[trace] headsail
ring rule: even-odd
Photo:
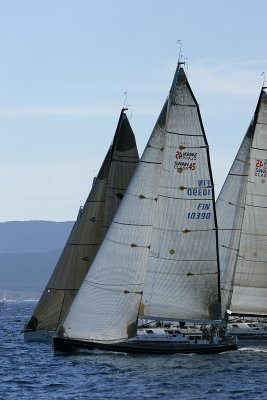
[[[79,214],[58,262],[30,320],[25,329],[39,330],[55,330],[61,322],[69,308],[96,254],[108,227],[118,207],[139,160],[135,139],[124,109],[122,109],[113,142],[108,151],[83,208],[79,209]]]
[[[162,318],[216,319],[220,317],[219,296],[219,276],[217,238],[213,184],[210,167],[207,143],[200,116],[199,109],[182,68],[178,65],[169,98],[165,104],[124,197],[91,268],[86,277],[60,329],[60,334],[68,337],[101,342],[110,341],[120,341],[135,335],[138,317],[150,315]]]
[[[232,275],[231,287],[232,293],[228,301],[232,313],[237,315],[252,316],[267,316],[266,300],[267,296],[267,223],[267,147],[267,94],[263,88],[260,95],[253,122],[239,150],[243,149],[244,175],[248,170],[248,178],[242,178],[234,194],[233,201],[236,205],[235,209],[230,220],[229,217],[228,208],[218,207],[218,211],[220,224],[219,228],[224,228],[228,222],[228,230],[238,230],[231,241],[229,235],[221,239],[221,261],[223,273],[223,281],[228,282],[228,291],[230,279]],[[229,176],[219,197],[224,198],[229,197]],[[226,250],[222,250],[222,245],[235,248],[225,256]],[[223,225],[223,213],[227,213],[227,222]],[[238,163],[239,153],[234,163]],[[249,168],[246,166],[249,161]]]

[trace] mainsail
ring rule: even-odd
[[[79,211],[78,216],[61,255],[52,275],[37,305],[31,318],[26,326],[26,329],[35,330],[56,330],[69,308],[96,254],[106,232],[118,207],[139,160],[135,138],[124,109],[122,109],[113,142],[108,151],[97,176],[94,180],[92,188],[84,205]]]
[[[260,95],[254,117],[246,134],[216,203],[218,219],[221,269],[222,301],[224,310],[229,309],[233,315],[254,316],[267,316],[266,300],[267,296],[267,214],[267,95],[264,87]]]
[[[178,64],[169,97],[163,108],[122,202],[103,241],[98,253],[59,331],[65,337],[102,342],[114,342],[133,337],[136,332],[138,318],[211,320],[220,319],[219,269],[217,232],[213,183],[209,158],[208,145],[201,120],[199,108],[188,82],[182,67]]]

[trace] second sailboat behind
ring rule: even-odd
[[[92,188],[84,205],[80,210],[75,224],[52,275],[31,317],[24,330],[24,339],[28,341],[51,341],[53,336],[66,314],[82,282],[94,259],[103,238],[121,201],[138,162],[139,158],[134,135],[126,114],[126,109],[122,109],[113,142],[108,151],[98,174],[94,180]]]
[[[213,330],[204,329],[200,335],[183,335],[179,329],[138,329],[138,321],[144,319],[161,321],[170,321],[177,326],[180,321],[198,321],[202,323],[216,324],[220,322],[221,315],[218,243],[213,181],[210,163],[208,145],[200,114],[199,107],[180,63],[178,64],[169,97],[164,106],[126,193],[95,259],[68,313],[59,330],[58,337],[54,337],[54,350],[59,351],[70,351],[81,348],[91,349],[96,348],[114,351],[137,353],[169,354],[176,353],[215,353],[237,349],[235,341],[219,332],[219,328],[214,326]]]

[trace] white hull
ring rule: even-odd
[[[238,344],[241,345],[260,345],[258,344],[267,345],[267,328],[266,324],[259,322],[231,322],[227,324],[227,334],[235,336],[238,338]]]
[[[54,335],[55,337],[56,331],[38,330],[33,331],[31,330],[25,330],[24,332],[23,330],[24,336],[24,341],[27,342],[40,342],[50,344],[52,344],[53,339]]]

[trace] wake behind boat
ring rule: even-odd
[[[126,114],[126,109],[122,109],[112,144],[109,149],[97,176],[94,180],[92,188],[84,205],[79,211],[78,216],[66,244],[50,279],[30,319],[24,329],[24,340],[29,341],[51,342],[55,333],[66,314],[97,252],[102,240],[119,205],[138,162],[139,158],[134,135]]]
[[[75,299],[53,342],[55,351],[71,351],[82,348],[135,353],[169,354],[178,353],[196,353],[200,354],[213,353],[237,349],[236,340],[218,331],[208,339],[201,334],[194,338],[177,331],[171,333],[167,330],[158,328],[149,330],[138,328],[138,320],[170,321],[174,324],[180,321],[197,321],[202,324],[206,323],[213,328],[222,321],[220,297],[220,276],[214,189],[209,156],[208,144],[201,119],[199,107],[186,77],[181,63],[178,64],[169,97],[165,103],[157,122],[121,204]]]

